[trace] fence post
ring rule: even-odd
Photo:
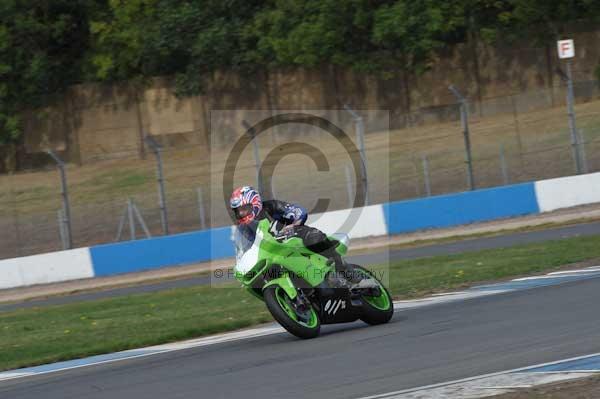
[[[574,93],[571,64],[571,60],[568,60],[566,64],[566,74],[559,68],[557,68],[557,72],[567,85],[567,110],[571,142],[573,157],[575,162],[576,172],[578,174],[583,174],[583,168],[580,150],[579,136],[577,130],[576,123],[576,119],[574,107]]]
[[[567,60],[567,80],[568,90],[567,97],[568,107],[569,125],[571,133],[573,144],[575,147],[576,156],[575,157],[576,163],[577,173],[580,174],[584,173],[580,151],[579,135],[578,134],[576,124],[576,119],[574,107],[574,91],[572,75],[571,60]]]
[[[151,238],[151,235],[147,226],[136,204],[132,202],[132,206],[133,212],[144,232],[147,238]]]
[[[69,199],[68,192],[67,182],[65,170],[65,165],[62,159],[61,159],[51,150],[46,151],[50,156],[56,163],[58,167],[60,173],[61,181],[61,194],[63,202],[64,218],[64,223],[66,227],[66,239],[67,249],[71,249],[73,246],[72,236],[71,221],[71,216]]]
[[[522,167],[523,164],[523,146],[520,129],[520,125],[519,123],[517,105],[515,99],[515,97],[512,93],[510,96],[512,108],[515,127],[516,139],[518,147],[519,157],[520,163]]]
[[[130,240],[136,240],[136,223],[136,218],[141,227],[147,239],[152,237],[152,236],[137,206],[130,197],[127,200],[127,205],[125,211],[120,219],[116,239],[115,237],[115,242],[120,241],[126,221],[128,222],[130,230]]]
[[[60,237],[62,249],[64,250],[68,249],[67,246],[67,242],[65,228],[63,212],[62,208],[57,211],[57,217]]]
[[[418,162],[414,154],[411,157],[412,164],[414,169],[414,174],[415,178],[414,179],[415,191],[415,195],[420,198],[421,188],[420,189],[419,169]]]
[[[163,166],[161,154],[163,148],[150,136],[148,134],[145,138],[146,142],[155,154],[157,163],[157,176],[159,199],[159,205],[161,216],[161,223],[164,235],[168,235],[169,233],[168,217],[164,185]]]
[[[261,170],[261,164],[258,144],[256,138],[256,133],[251,125],[245,120],[243,120],[242,125],[246,130],[245,134],[248,134],[252,142],[255,161],[256,174],[257,178],[257,187],[259,192],[262,193],[264,192],[263,181]]]
[[[134,216],[133,211],[133,206],[131,198],[128,198],[127,205],[127,209],[128,219],[130,227],[130,236],[131,240],[135,240],[136,238],[136,232]]]
[[[422,163],[424,179],[426,196],[431,196],[431,184],[430,179],[429,164],[428,159],[426,154],[422,155]]]
[[[129,204],[128,204],[119,222],[117,234],[115,241],[116,242],[120,241],[125,222],[129,213]]]
[[[589,171],[587,157],[585,145],[585,138],[583,134],[583,130],[579,129],[578,131],[579,135],[578,134],[579,142],[580,154],[581,156],[583,173],[588,173]]]
[[[504,144],[501,144],[500,149],[500,163],[501,171],[503,178],[504,185],[508,185],[509,184],[509,180],[508,167],[506,158],[505,153],[505,149]]]
[[[352,186],[352,175],[350,166],[346,165],[345,168],[346,179],[347,187],[347,192],[349,204],[349,207],[352,208],[354,204],[353,205]]]
[[[363,185],[365,192],[365,205],[369,205],[370,202],[369,197],[368,176],[367,171],[368,171],[366,153],[364,139],[364,121],[362,117],[358,114],[346,103],[343,108],[352,116],[354,121],[358,145],[358,149],[361,157],[361,172]]]
[[[458,91],[454,85],[450,85],[448,88],[460,102],[461,122],[463,130],[464,140],[465,144],[466,158],[468,177],[468,185],[470,190],[475,190],[475,183],[472,162],[472,153],[471,148],[469,127],[468,120],[468,102],[466,98]]]
[[[199,214],[200,224],[202,229],[205,229],[206,227],[205,209],[204,208],[203,195],[202,188],[198,186],[197,191],[197,195]]]

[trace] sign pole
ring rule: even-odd
[[[574,94],[572,74],[572,61],[569,59],[566,66],[567,70],[567,84],[568,88],[567,97],[568,115],[570,132],[572,145],[574,146],[575,159],[576,167],[577,174],[582,174],[583,170],[580,153],[580,148],[579,137],[577,133],[575,110],[574,109]]]
[[[574,107],[574,93],[572,73],[572,60],[575,56],[575,50],[574,41],[570,39],[565,40],[561,40],[557,42],[558,55],[560,59],[566,59],[566,74],[559,72],[563,77],[567,84],[567,107],[569,127],[571,139],[571,144],[573,147],[573,152],[576,168],[576,174],[584,174],[581,154],[579,137],[576,125],[576,119]]]

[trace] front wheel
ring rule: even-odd
[[[305,312],[299,313],[296,309],[292,300],[282,288],[278,286],[272,286],[266,288],[263,293],[263,296],[268,309],[277,322],[285,328],[289,332],[297,337],[305,339],[314,338],[318,336],[320,331],[320,322],[317,314],[311,305]]]
[[[374,279],[378,283],[379,287],[380,295],[376,296],[361,295],[363,303],[363,313],[360,318],[363,321],[368,324],[373,325],[383,324],[390,321],[394,312],[394,307],[392,298],[385,286],[380,282],[372,272],[358,265],[352,265],[353,269],[361,273],[366,277]]]

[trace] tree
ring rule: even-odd
[[[290,0],[274,2],[271,7],[264,7],[255,17],[248,31],[256,37],[257,49],[257,60],[263,64],[276,66],[289,65],[306,66],[310,67],[326,63],[342,65],[355,65],[365,61],[365,57],[375,48],[369,39],[372,26],[372,5],[367,0],[353,0],[341,2],[334,0]]]
[[[420,72],[428,67],[436,51],[451,43],[462,41],[465,24],[464,4],[455,1],[441,2],[433,0],[428,0],[416,2],[408,0],[401,0],[389,5],[384,5],[375,11],[373,34],[373,40],[387,54],[381,57],[381,62],[389,64],[393,67],[399,64],[406,70]],[[390,59],[386,62],[386,56]]]
[[[54,95],[74,83],[94,81],[108,82],[129,80],[142,81],[158,76],[170,76],[176,79],[179,94],[193,94],[202,91],[202,78],[219,69],[248,72],[276,67],[294,66],[311,67],[333,64],[386,75],[402,70],[417,73],[428,68],[441,50],[454,44],[481,38],[490,42],[531,38],[535,45],[548,44],[562,34],[567,25],[576,21],[600,21],[600,2],[595,0],[347,0],[4,0],[0,2],[0,144],[18,140],[20,130],[19,113],[26,108],[34,108],[48,103]]]
[[[52,95],[71,84],[79,82],[81,61],[88,46],[88,35],[87,15],[97,7],[95,1],[77,0],[20,0],[3,0],[0,4],[0,144],[17,141],[21,128],[20,111],[28,107],[36,107],[47,103]]]
[[[243,26],[250,20],[261,3],[257,0],[213,0],[189,2],[177,2],[170,0],[110,0],[108,10],[91,23],[93,40],[90,58],[94,78],[105,81],[121,80],[134,78],[143,79],[151,77],[169,75],[177,77],[178,85],[181,93],[195,93],[199,91],[200,77],[219,68],[235,68],[244,64],[247,45],[243,41]]]

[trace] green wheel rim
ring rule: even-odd
[[[381,294],[378,296],[369,296],[363,295],[362,298],[368,303],[372,306],[380,310],[387,311],[390,307],[392,302],[390,297],[385,288],[377,279],[362,270],[358,270],[363,274],[374,279],[377,283],[380,289]]]
[[[318,319],[317,315],[315,311],[311,306],[310,310],[310,318],[308,322],[306,322],[299,320],[297,315],[293,308],[289,303],[289,298],[285,292],[281,287],[276,287],[275,295],[280,306],[292,320],[301,325],[310,328],[316,328],[318,324]]]

